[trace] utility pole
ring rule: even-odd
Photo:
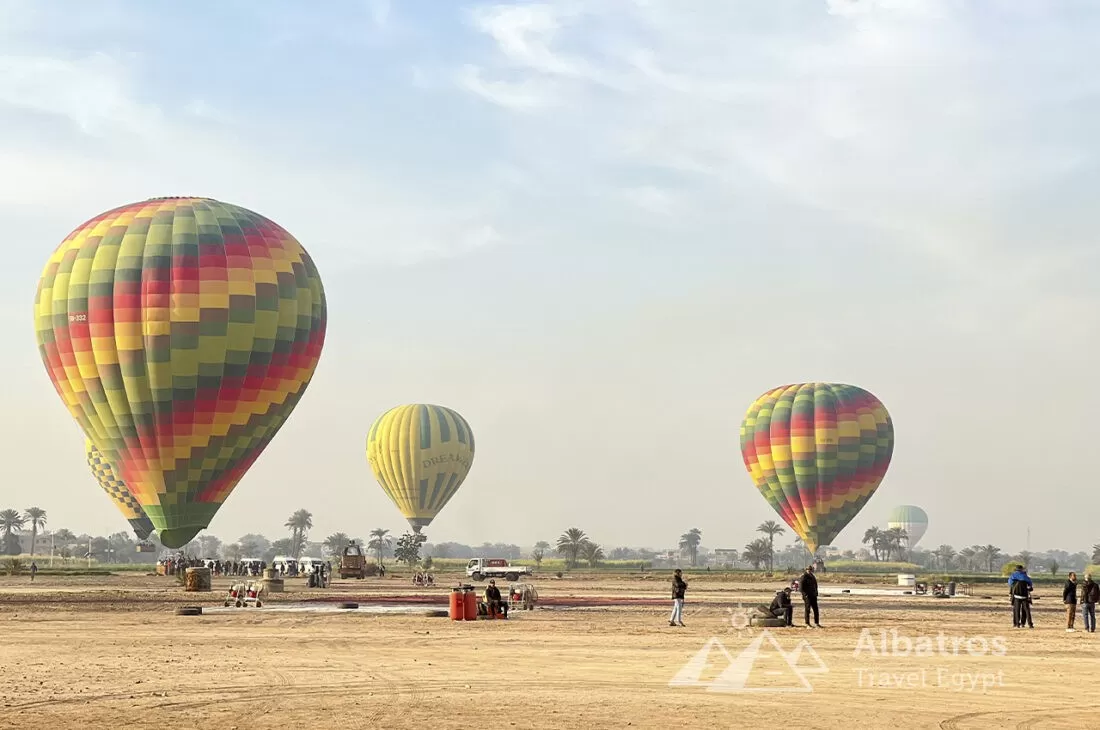
[[[1030,526],[1027,527],[1026,548],[1029,553],[1030,551]]]

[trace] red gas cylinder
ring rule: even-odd
[[[467,590],[463,593],[464,603],[464,619],[468,621],[476,621],[478,617],[478,603],[476,593],[472,590]]]
[[[449,612],[449,619],[456,621],[460,621],[464,619],[464,614],[465,610],[464,603],[464,596],[460,588],[455,588],[450,595]]]

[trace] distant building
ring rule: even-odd
[[[21,549],[23,554],[49,555],[51,551],[51,538],[50,534],[38,534],[35,547],[33,551],[31,549],[31,532],[28,530],[18,534],[18,537]]]
[[[735,549],[716,549],[713,551],[714,555],[714,563],[719,566],[727,566],[731,567],[736,563],[739,552]]]

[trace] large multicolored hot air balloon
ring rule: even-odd
[[[896,506],[890,513],[887,526],[889,529],[900,528],[904,530],[908,536],[907,545],[910,549],[916,546],[927,530],[928,526],[928,516],[924,510],[919,507],[910,505]]]
[[[165,547],[181,547],[203,529],[286,420],[309,383],[322,350],[326,324],[326,301],[317,269],[303,247],[279,225],[244,208],[204,198],[159,198],[120,207],[89,220],[73,231],[50,257],[39,283],[35,305],[36,331],[40,354],[56,390],[86,434],[152,520]]]
[[[454,410],[435,405],[415,404],[395,407],[378,417],[369,431],[366,446],[368,462],[378,482],[417,533],[431,522],[458,490],[469,472],[474,455],[474,436],[466,420]]]
[[[893,424],[884,405],[869,392],[848,384],[804,383],[778,387],[762,395],[749,408],[741,427],[740,441],[744,461],[758,490],[812,552],[832,541],[866,503],[882,481],[891,460],[894,442]]]
[[[129,522],[137,538],[142,541],[146,540],[155,529],[153,524],[140,505],[133,497],[124,483],[116,477],[111,467],[89,439],[85,439],[86,460],[99,485]]]

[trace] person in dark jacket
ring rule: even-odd
[[[507,614],[506,606],[503,606],[501,592],[497,587],[494,580],[490,580],[489,584],[485,592],[485,601],[489,616],[495,618],[497,614]]]
[[[805,609],[805,625],[810,628],[810,614],[812,609],[814,620],[814,626],[821,628],[819,621],[818,592],[818,588],[813,565],[807,566],[799,584],[799,588]]]
[[[1009,592],[1013,603],[1013,617],[1014,627],[1022,628],[1026,625],[1030,628],[1034,628],[1031,613],[1030,595],[1033,588],[1033,584],[1025,569],[1022,565],[1017,565],[1015,570],[1008,579]]]
[[[1082,596],[1081,598],[1083,618],[1086,632],[1095,632],[1096,622],[1096,615],[1095,610],[1097,602],[1100,602],[1100,585],[1093,581],[1091,573],[1087,573],[1082,588]]]
[[[769,608],[771,614],[775,617],[784,619],[786,626],[793,626],[793,605],[791,599],[791,588],[787,587],[782,590],[777,592]]]
[[[687,584],[683,579],[681,569],[675,569],[672,584],[672,591],[673,607],[669,622],[669,626],[677,626],[684,627],[682,620],[682,613]]]
[[[1077,606],[1077,582],[1076,573],[1071,571],[1063,588],[1063,602],[1066,607],[1067,624],[1066,633],[1075,632],[1074,626]]]

